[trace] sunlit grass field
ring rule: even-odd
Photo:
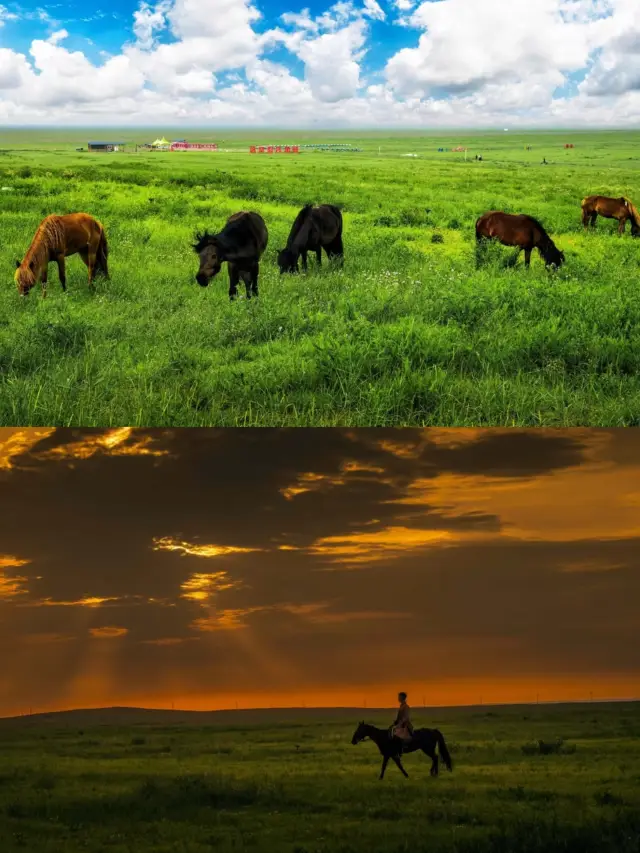
[[[640,204],[640,133],[479,134],[475,135],[247,133],[187,131],[162,133],[220,144],[219,153],[135,153],[135,143],[156,138],[153,131],[6,131],[0,134],[0,419],[3,425],[471,425],[639,425],[640,417],[640,240],[617,236],[614,223],[600,220],[596,233],[583,233],[579,203],[586,194],[626,195]],[[15,259],[23,256],[43,216],[80,210],[96,215],[108,230],[112,278],[88,292],[85,269],[77,256],[67,263],[68,293],[63,295],[52,264],[46,301],[36,291],[21,301],[13,283]],[[190,246],[196,228],[220,229],[229,214],[253,208],[264,216],[271,236],[261,267],[260,300],[229,303],[226,268],[207,290],[194,283],[198,260]],[[528,213],[540,219],[568,257],[564,269],[549,275],[536,254],[530,271],[505,266],[512,251],[497,247],[485,269],[474,268],[474,222],[489,208]],[[299,208],[307,202],[333,202],[344,210],[345,269],[312,269],[308,276],[280,276],[274,259]],[[328,142],[351,142],[361,152],[249,155],[249,144]],[[74,150],[104,135],[129,142],[125,153],[102,155]],[[450,151],[458,144],[469,148],[467,155]]]
[[[407,781],[391,766],[380,783],[378,753],[371,743],[349,744],[358,718],[346,712],[291,712],[277,724],[278,711],[259,722],[260,715],[242,712],[224,714],[215,725],[204,725],[197,719],[171,723],[166,715],[155,724],[114,725],[109,713],[55,717],[44,724],[36,718],[0,722],[0,848],[4,851],[150,853],[204,853],[211,850],[292,853],[486,853],[637,853],[640,843],[640,704],[457,709],[414,709],[415,723],[440,728],[453,751],[454,771],[431,779],[429,761],[419,753],[406,756]],[[368,712],[368,720],[387,726],[393,712]]]

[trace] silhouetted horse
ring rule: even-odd
[[[452,761],[443,736],[439,730],[426,728],[414,730],[413,738],[408,744],[404,744],[402,740],[391,735],[389,731],[378,728],[361,721],[354,733],[351,743],[355,745],[368,738],[376,744],[383,758],[380,777],[382,781],[389,759],[393,760],[405,777],[409,778],[401,762],[400,755],[421,750],[432,759],[431,776],[437,776],[439,763],[436,747],[438,747],[439,754],[448,770],[452,771]]]
[[[595,227],[598,215],[606,218],[619,220],[619,235],[624,234],[627,221],[631,221],[631,232],[634,237],[640,235],[640,214],[630,200],[623,197],[617,198],[612,198],[600,196],[591,196],[584,199],[581,204],[582,210],[582,221],[585,228]]]
[[[22,262],[16,261],[15,281],[20,293],[25,296],[40,280],[43,298],[45,296],[48,276],[48,264],[53,261],[57,262],[60,281],[63,291],[66,291],[66,279],[65,258],[78,253],[87,267],[90,287],[97,272],[108,277],[108,247],[103,225],[87,213],[75,213],[61,216],[50,215],[42,221]]]
[[[558,249],[540,222],[527,215],[513,215],[497,211],[492,211],[485,214],[476,221],[476,261],[479,266],[483,260],[486,241],[491,240],[497,240],[503,245],[517,247],[517,251],[511,265],[515,264],[520,251],[524,250],[526,267],[530,266],[531,254],[534,248],[538,250],[547,267],[551,266],[560,267],[565,260],[564,253]]]
[[[322,248],[330,258],[343,258],[342,230],[343,226],[341,210],[331,205],[321,205],[317,206],[307,205],[299,213],[294,222],[285,248],[279,252],[277,260],[281,273],[298,272],[298,259],[302,256],[302,265],[305,272],[307,271],[307,252],[315,252],[319,267],[321,263]]]
[[[241,278],[245,282],[247,299],[253,295],[258,296],[259,261],[266,248],[268,240],[268,232],[264,221],[258,213],[242,211],[231,215],[220,233],[213,235],[206,232],[196,235],[196,242],[193,247],[200,258],[200,267],[195,280],[203,287],[208,286],[210,280],[220,272],[222,263],[227,262],[229,271],[229,297],[233,300],[237,294],[237,286]]]

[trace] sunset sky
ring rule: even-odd
[[[408,691],[410,705],[433,705],[640,697],[640,435],[637,430],[249,430],[102,430],[0,429],[0,715],[83,707],[135,705],[189,709],[314,705],[391,706],[399,689]]]

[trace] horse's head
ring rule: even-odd
[[[565,254],[561,251],[552,243],[550,243],[545,252],[545,263],[547,267],[560,268],[565,261]]]
[[[358,726],[354,733],[351,741],[352,745],[356,745],[362,741],[367,737],[366,726],[365,722],[361,721]]]
[[[196,280],[200,286],[204,287],[208,286],[210,280],[220,272],[221,266],[224,259],[220,246],[216,237],[205,231],[203,234],[197,234],[193,246],[194,251],[199,255],[200,261],[200,267],[196,276]]]
[[[18,260],[16,260],[16,271],[14,277],[18,290],[21,295],[26,296],[36,284],[36,265],[34,260],[27,264],[23,264]]]
[[[298,256],[291,250],[285,248],[278,253],[277,261],[281,274],[298,272]]]

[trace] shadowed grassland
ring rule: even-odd
[[[352,733],[362,713],[381,726],[387,725],[393,712],[290,712],[279,725],[274,711],[260,724],[260,714],[228,713],[209,726],[198,719],[172,724],[167,713],[154,725],[152,713],[144,725],[109,725],[109,712],[102,713],[100,726],[91,717],[54,715],[46,724],[32,718],[0,722],[0,848],[7,853],[26,850],[59,853],[76,850],[202,853],[211,850],[282,851],[286,853],[353,853],[413,851],[535,853],[637,853],[640,842],[640,708],[637,704],[414,710],[417,724],[441,728],[452,751],[455,772],[430,779],[428,759],[416,754],[405,757],[408,781],[393,766],[382,783],[377,780],[380,762],[373,744],[349,745]]]
[[[363,148],[352,154],[248,155],[248,141],[306,142],[309,135],[226,135],[217,154],[139,153],[96,155],[74,151],[91,133],[13,132],[0,137],[0,267],[5,273],[0,295],[0,424],[141,425],[635,425],[640,424],[640,240],[615,235],[615,223],[600,221],[596,232],[584,234],[580,220],[580,199],[591,193],[629,196],[640,205],[639,133],[453,136],[335,137]],[[21,301],[13,284],[14,261],[23,255],[40,220],[49,213],[87,210],[105,223],[110,243],[111,282],[98,281],[95,294],[88,292],[85,268],[77,257],[68,262],[68,293],[63,295],[52,265],[47,300],[35,292]],[[246,208],[260,211],[269,226],[270,242],[262,264],[259,301],[228,303],[226,271],[206,290],[194,284],[197,260],[190,245],[196,227],[219,228],[230,213]],[[483,270],[474,268],[474,222],[480,213],[495,208],[539,217],[567,255],[566,267],[550,276],[536,255],[530,272],[507,266],[512,252],[497,246]],[[310,200],[341,205],[345,221],[346,262],[343,271],[325,266],[305,276],[279,276],[275,262],[297,210]],[[468,160],[447,150],[459,143],[469,145]],[[114,135],[141,142],[145,133]],[[575,141],[576,149],[564,151],[563,141]]]

